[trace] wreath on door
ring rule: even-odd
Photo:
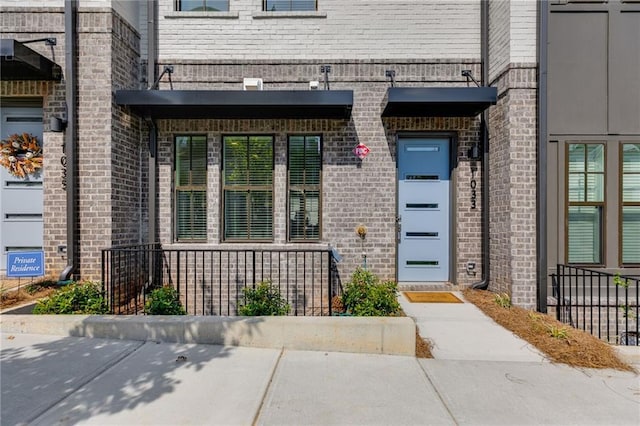
[[[36,137],[30,134],[23,133],[10,135],[7,139],[1,141],[0,148],[0,164],[4,167],[13,175],[20,178],[24,178],[32,174],[39,172],[43,165],[42,147]]]

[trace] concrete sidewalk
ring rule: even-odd
[[[473,424],[638,424],[640,420],[640,385],[637,375],[615,371],[580,370],[548,363],[451,360],[419,360],[413,357],[401,356],[248,348],[193,344],[163,343],[44,335],[0,333],[2,394],[0,421],[3,425],[29,424],[40,425],[66,424],[163,425],[209,424],[240,425],[360,424],[364,425]]]

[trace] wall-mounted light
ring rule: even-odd
[[[50,116],[50,131],[55,132],[62,132],[66,129],[67,125],[67,120],[56,116],[52,116],[51,118]]]
[[[391,70],[385,70],[385,77],[389,79],[390,79],[390,86],[393,88],[395,85],[395,77],[396,73],[395,70]]]
[[[243,90],[247,91],[254,90],[263,90],[263,80],[260,78],[244,78],[243,81]]]
[[[469,150],[467,155],[469,159],[476,160],[477,160],[481,158],[480,145],[476,142]]]

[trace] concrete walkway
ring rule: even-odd
[[[406,314],[414,319],[418,327],[420,336],[432,342],[432,353],[434,358],[444,360],[508,361],[539,362],[545,362],[546,358],[536,348],[496,323],[471,303],[411,303],[402,292],[399,297],[400,304]],[[460,300],[464,301],[463,295],[459,292],[453,292]]]

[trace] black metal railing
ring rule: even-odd
[[[291,307],[290,315],[332,315],[332,298],[342,293],[333,252],[329,249],[280,249],[258,250],[234,249],[182,249],[164,248],[158,244],[109,248],[102,251],[102,284],[111,312],[115,314],[142,314],[148,293],[153,289],[162,286],[171,286],[176,289],[188,314],[197,315],[215,315],[236,316],[239,308],[245,303],[243,289],[264,281],[269,281],[278,288]]]
[[[554,296],[556,300],[556,316],[559,321],[569,324],[574,327],[584,330],[599,338],[615,344],[628,345],[638,345],[638,338],[640,330],[638,317],[639,311],[638,297],[640,284],[640,278],[636,276],[627,276],[573,266],[558,264],[556,273],[551,275]]]

